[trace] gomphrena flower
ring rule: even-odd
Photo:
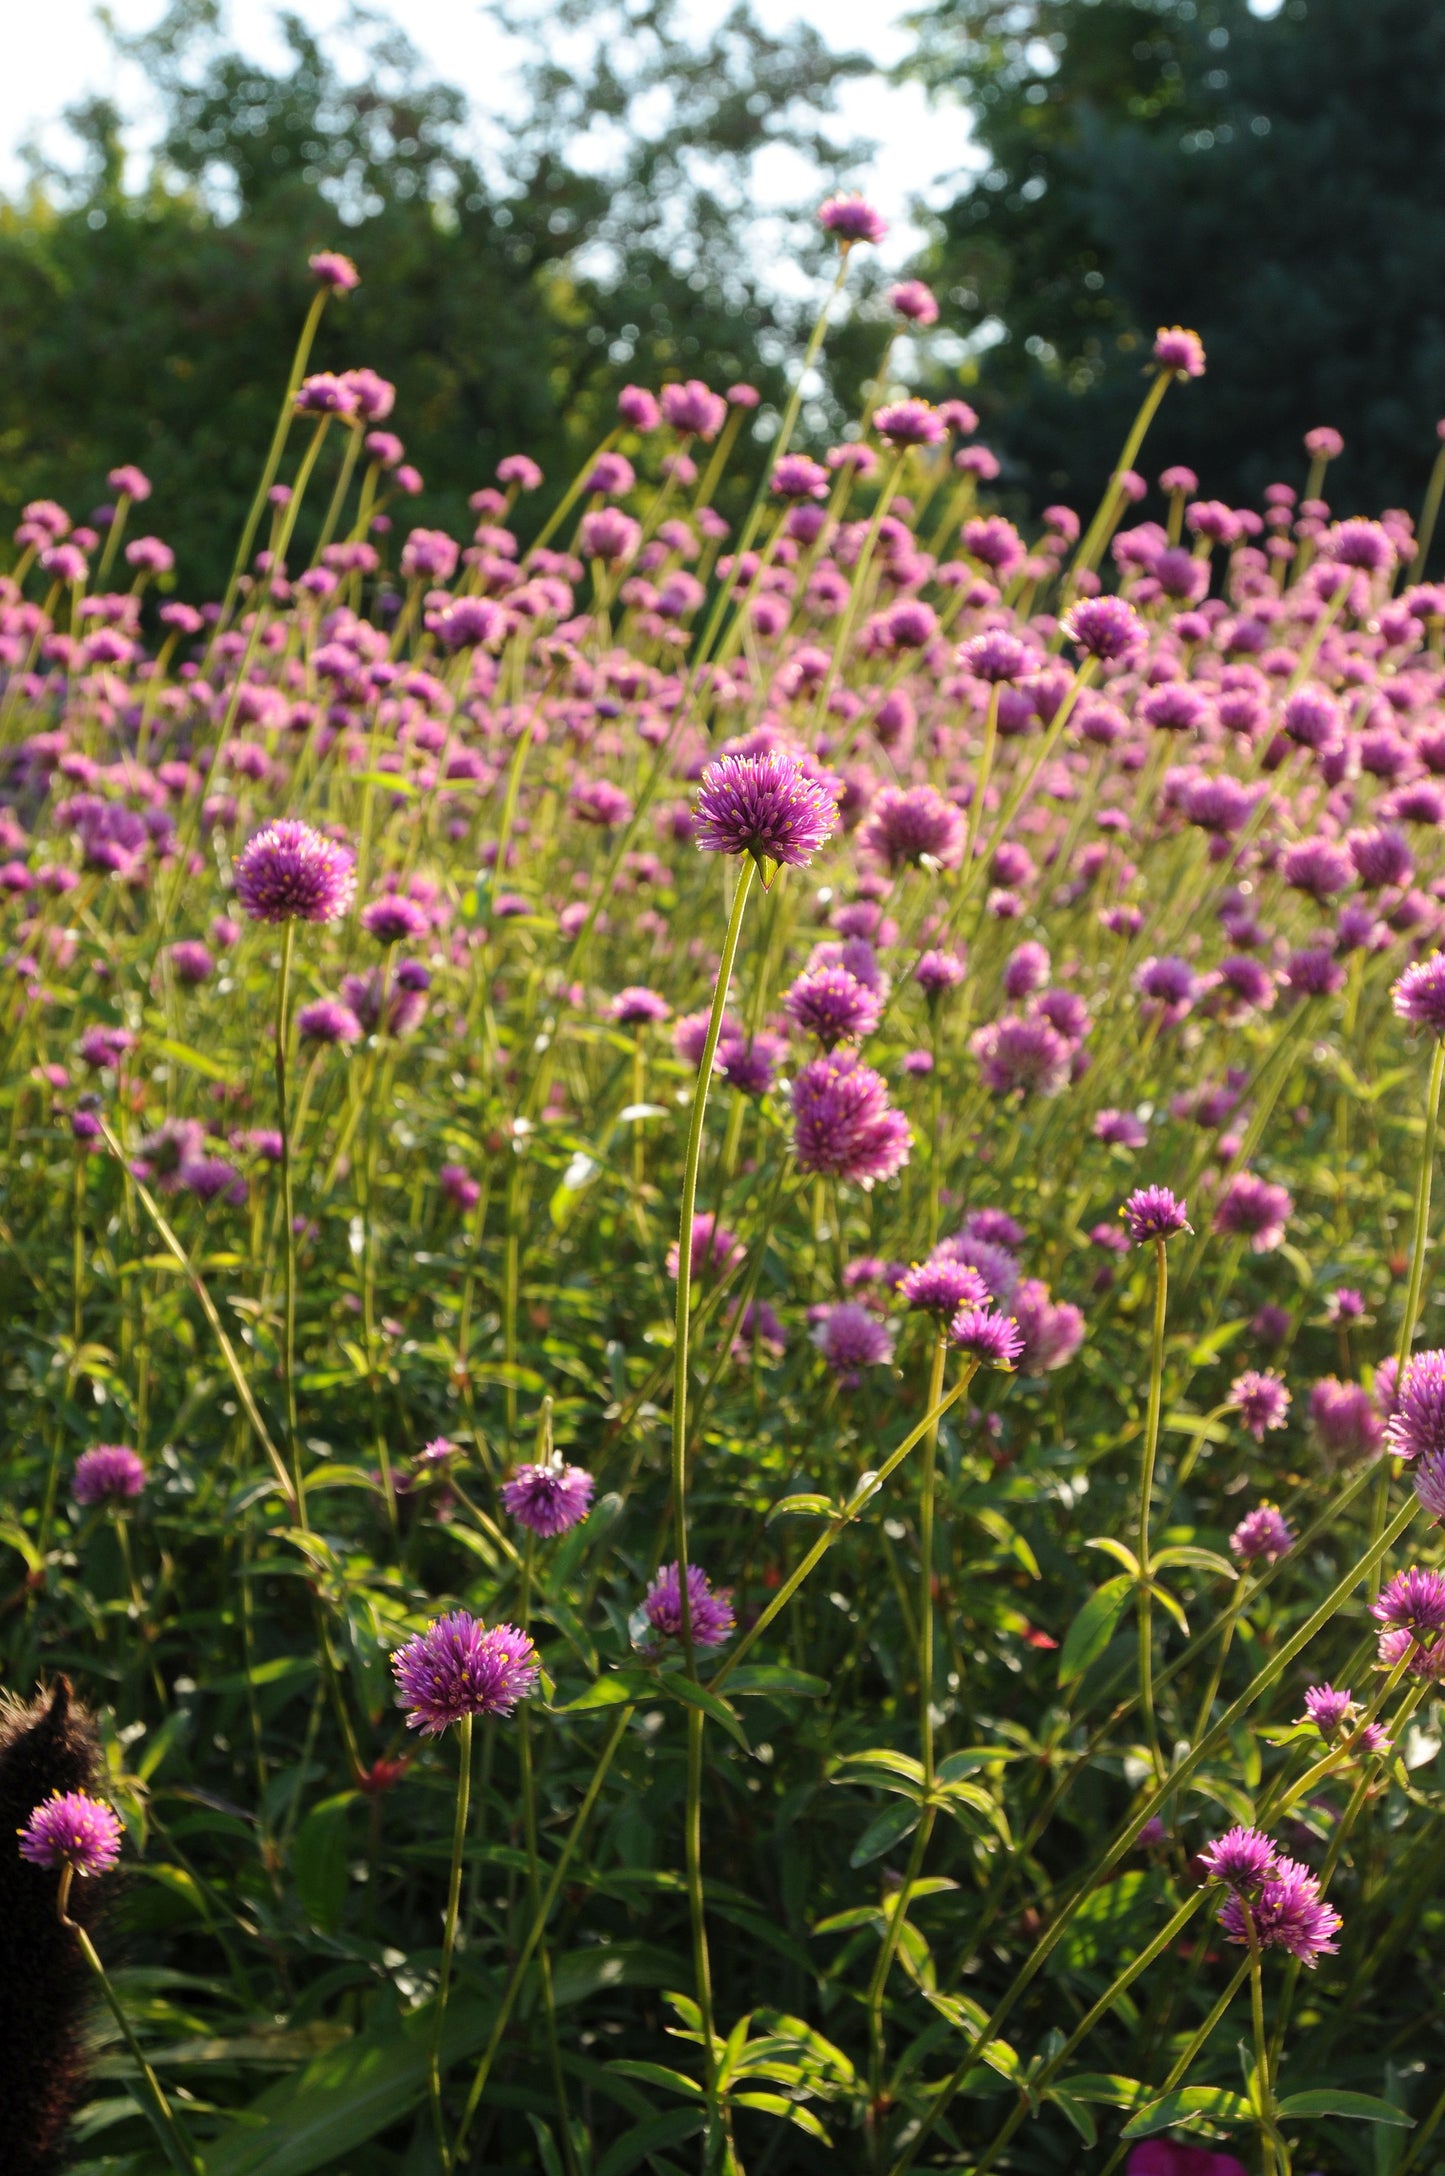
[[[878,794],[859,835],[861,845],[884,861],[890,869],[928,862],[954,868],[961,861],[966,829],[961,811],[928,783],[905,789],[886,787]]]
[[[806,772],[796,757],[775,749],[757,755],[725,756],[705,768],[695,810],[694,840],[703,851],[753,855],[756,859],[803,867],[826,842],[839,821],[837,803],[829,788]]]
[[[1239,1172],[1228,1182],[1216,1205],[1213,1222],[1215,1232],[1220,1235],[1248,1237],[1253,1252],[1260,1253],[1273,1250],[1281,1244],[1293,1205],[1292,1198],[1284,1187],[1270,1183],[1251,1173]]]
[[[1342,1924],[1340,1915],[1320,1899],[1318,1880],[1300,1863],[1280,1855],[1253,1901],[1248,1903],[1236,1892],[1225,1899],[1219,1914],[1219,1923],[1229,1941],[1247,1945],[1252,1927],[1255,1940],[1261,1948],[1279,1947],[1311,1969],[1322,1954],[1334,1954],[1338,1946],[1332,1938]]]
[[[1437,1036],[1445,1036],[1445,954],[1438,952],[1409,966],[1393,986],[1391,993],[1393,1008],[1398,1017]]]
[[[1371,1606],[1371,1612],[1382,1628],[1378,1638],[1378,1658],[1381,1665],[1392,1669],[1407,1658],[1413,1674],[1432,1679],[1439,1678],[1445,1665],[1445,1643],[1438,1637],[1445,1628],[1445,1573],[1414,1567],[1393,1576]]]
[[[950,1341],[960,1351],[984,1365],[1000,1369],[1012,1369],[1024,1347],[1024,1335],[1013,1318],[987,1306],[964,1305],[949,1324]]]
[[[729,1590],[714,1590],[702,1567],[689,1563],[687,1570],[687,1590],[692,1641],[695,1647],[713,1648],[724,1643],[734,1631],[735,1619]],[[641,1610],[656,1640],[680,1638],[682,1627],[682,1607],[678,1565],[674,1562],[662,1567],[649,1586]]]
[[[360,913],[361,926],[382,945],[390,945],[401,942],[415,942],[426,935],[430,925],[425,909],[414,900],[393,892],[388,892],[368,904]]]
[[[539,1671],[535,1648],[527,1634],[505,1623],[489,1629],[464,1610],[436,1620],[395,1654],[391,1661],[398,1688],[397,1704],[407,1709],[407,1727],[436,1735],[468,1715],[506,1715],[537,1686]]]
[[[71,1494],[77,1504],[88,1507],[104,1504],[115,1505],[137,1498],[145,1487],[146,1470],[142,1460],[132,1447],[121,1445],[97,1445],[77,1458],[71,1481]]]
[[[1284,1427],[1291,1402],[1291,1394],[1282,1379],[1270,1371],[1246,1370],[1231,1383],[1226,1404],[1238,1411],[1245,1426],[1258,1442],[1262,1442],[1266,1431]]]
[[[308,267],[318,284],[338,293],[354,290],[360,283],[360,274],[350,257],[338,251],[324,250],[312,254],[308,260]]]
[[[1229,1545],[1233,1554],[1246,1566],[1262,1561],[1273,1563],[1290,1551],[1296,1538],[1286,1519],[1276,1506],[1263,1502],[1245,1515],[1231,1535]]]
[[[707,1271],[719,1277],[743,1259],[746,1251],[735,1232],[723,1225],[711,1211],[696,1213],[692,1226],[690,1252],[691,1277],[696,1281]],[[675,1241],[668,1250],[666,1264],[668,1274],[676,1280],[680,1259],[679,1245]]]
[[[844,1387],[858,1387],[865,1367],[888,1364],[893,1354],[893,1330],[863,1305],[851,1300],[825,1307],[809,1335]]]
[[[1437,1457],[1445,1452],[1445,1351],[1434,1349],[1415,1354],[1406,1361],[1385,1431],[1385,1448],[1401,1458]]]
[[[1304,1696],[1305,1718],[1314,1724],[1326,1741],[1331,1741],[1350,1718],[1355,1707],[1349,1689],[1337,1690],[1327,1683],[1307,1688]]]
[[[1182,377],[1194,378],[1203,375],[1205,370],[1205,351],[1197,333],[1176,326],[1159,329],[1153,347],[1154,360],[1160,367]]]
[[[820,223],[826,231],[833,234],[844,249],[859,241],[875,244],[882,239],[887,230],[883,216],[859,194],[855,192],[835,195],[825,200],[818,214]]]
[[[985,1308],[991,1298],[986,1283],[977,1270],[963,1263],[950,1253],[935,1252],[925,1261],[911,1267],[900,1281],[898,1287],[899,1297],[911,1308],[950,1320],[964,1308]]]
[[[1153,1185],[1134,1190],[1121,1209],[1131,1239],[1138,1246],[1151,1241],[1166,1240],[1182,1231],[1191,1230],[1187,1218],[1187,1204],[1166,1187]]]
[[[1131,657],[1146,641],[1146,630],[1138,614],[1127,601],[1114,596],[1102,596],[1079,601],[1063,615],[1060,625],[1064,636],[1087,656],[1097,657],[1101,662],[1114,662]]]
[[[825,966],[800,976],[783,996],[784,1009],[796,1026],[815,1037],[825,1050],[832,1050],[838,1043],[863,1041],[878,1025],[882,1009],[880,997],[841,965]]]
[[[946,424],[935,408],[927,401],[911,398],[877,409],[873,421],[879,435],[897,449],[940,444],[946,435]]]
[[[55,1793],[35,1809],[21,1832],[20,1855],[32,1865],[45,1868],[69,1867],[79,1877],[93,1877],[112,1871],[120,1855],[122,1825],[111,1807],[82,1790]]]
[[[294,920],[322,923],[337,920],[349,910],[355,890],[354,859],[350,850],[296,819],[281,819],[252,836],[235,863],[235,891],[244,910],[252,920],[278,924]]]
[[[1272,1874],[1278,1860],[1277,1846],[1262,1831],[1238,1824],[1210,1843],[1199,1855],[1201,1865],[1209,1875],[1238,1890],[1253,1890]]]
[[[908,1160],[913,1136],[905,1116],[890,1105],[883,1076],[859,1062],[852,1052],[837,1052],[815,1059],[801,1069],[792,1084],[791,1097],[794,1120],[794,1156],[803,1171],[846,1179],[867,1187],[893,1176]]]
[[[554,1457],[550,1462],[520,1465],[501,1487],[501,1499],[508,1514],[532,1532],[545,1538],[555,1538],[585,1519],[592,1501],[595,1484],[591,1473]]]

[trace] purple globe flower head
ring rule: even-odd
[[[661,407],[663,420],[678,433],[710,440],[716,437],[726,420],[727,402],[698,379],[692,379],[682,383],[669,383],[661,389]]]
[[[1287,1554],[1297,1538],[1277,1507],[1263,1502],[1245,1515],[1230,1536],[1230,1550],[1243,1564],[1250,1565],[1260,1561],[1272,1563]]]
[[[1417,1457],[1412,1467],[1411,1478],[1417,1500],[1436,1524],[1445,1519],[1445,1454],[1438,1451],[1425,1451]]]
[[[969,1046],[979,1065],[981,1077],[991,1093],[1002,1096],[1018,1093],[1049,1098],[1059,1095],[1069,1082],[1074,1047],[1041,1015],[1007,1014],[975,1031]]]
[[[806,772],[797,758],[778,749],[756,755],[724,756],[704,769],[695,811],[694,840],[703,851],[753,855],[759,863],[768,860],[797,867],[804,867],[830,838],[838,822],[837,801],[829,788]]]
[[[880,1074],[858,1062],[851,1052],[838,1052],[811,1060],[792,1082],[791,1098],[794,1121],[794,1155],[802,1171],[853,1181],[866,1189],[895,1175],[909,1159],[912,1137],[906,1118],[889,1105],[886,1083]]]
[[[1293,997],[1301,1000],[1337,994],[1347,980],[1347,970],[1327,945],[1316,945],[1292,951],[1287,959],[1283,976],[1285,987]]]
[[[647,435],[657,430],[661,422],[661,411],[654,395],[645,388],[629,384],[620,391],[617,401],[619,415],[628,427],[642,435]]]
[[[349,910],[355,891],[354,859],[349,849],[327,838],[302,821],[282,818],[253,835],[235,862],[235,883],[238,900],[251,920],[279,924],[294,920],[323,923],[337,920]]]
[[[874,426],[882,438],[899,451],[907,448],[940,444],[946,435],[946,425],[936,409],[924,400],[906,399],[878,409],[873,418]]]
[[[904,789],[885,787],[876,797],[869,815],[859,833],[859,843],[865,850],[879,857],[891,870],[928,863],[943,867],[957,867],[961,859],[966,835],[962,812],[928,783]]]
[[[293,406],[297,414],[351,417],[357,413],[357,397],[353,389],[340,375],[329,372],[316,372],[304,379],[293,396]]]
[[[167,1119],[140,1140],[138,1161],[131,1167],[137,1177],[156,1180],[163,1192],[175,1192],[181,1186],[183,1169],[204,1154],[205,1129],[198,1120]]]
[[[1332,1325],[1363,1321],[1365,1314],[1364,1296],[1356,1289],[1342,1286],[1333,1289],[1325,1295],[1325,1319]]]
[[[959,1350],[979,1364],[1003,1370],[1012,1370],[1024,1348],[1024,1336],[1014,1318],[987,1306],[965,1305],[952,1319],[949,1325],[950,1342]]]
[[[1302,1864],[1281,1855],[1246,1917],[1244,1901],[1235,1893],[1225,1899],[1218,1920],[1228,1940],[1247,1945],[1251,1923],[1256,1941],[1262,1948],[1279,1947],[1312,1970],[1321,1954],[1334,1954],[1339,1946],[1332,1938],[1342,1924],[1340,1915],[1320,1899],[1318,1882]]]
[[[455,1163],[443,1163],[437,1172],[440,1193],[455,1207],[465,1212],[475,1207],[480,1199],[482,1190],[480,1182],[463,1166]]]
[[[1239,1412],[1244,1425],[1259,1443],[1267,1431],[1278,1429],[1285,1425],[1292,1396],[1281,1378],[1271,1372],[1252,1370],[1243,1371],[1231,1384],[1227,1404]]]
[[[1423,1028],[1437,1036],[1445,1036],[1445,954],[1437,952],[1409,966],[1392,987],[1391,998],[1395,1014],[1410,1025]]]
[[[707,1272],[720,1276],[744,1258],[746,1250],[733,1231],[720,1223],[711,1211],[695,1214],[692,1228],[690,1252],[691,1274],[695,1280]],[[668,1251],[666,1264],[669,1277],[677,1278],[680,1258],[679,1245],[675,1241]]]
[[[134,1449],[121,1445],[97,1445],[77,1458],[71,1481],[71,1496],[76,1503],[87,1508],[103,1504],[115,1506],[138,1497],[143,1491],[146,1480],[146,1468]]]
[[[1065,638],[1087,656],[1097,657],[1101,662],[1116,662],[1130,659],[1143,647],[1147,638],[1144,625],[1135,609],[1124,600],[1112,595],[1080,600],[1064,614],[1060,626]]]
[[[1037,1279],[1020,1280],[1010,1300],[1011,1313],[1024,1342],[1017,1363],[1020,1372],[1035,1375],[1051,1372],[1067,1364],[1077,1354],[1085,1336],[1085,1322],[1081,1311],[1074,1304],[1054,1300],[1045,1281]]]
[[[1328,838],[1309,838],[1298,842],[1286,850],[1281,865],[1281,872],[1287,885],[1304,893],[1321,904],[1345,890],[1353,880],[1354,864],[1345,848]]]
[[[528,495],[538,489],[544,481],[543,471],[535,461],[525,454],[515,453],[504,456],[499,462],[495,472],[499,483],[508,488],[514,487]]]
[[[619,565],[635,556],[641,542],[641,527],[635,519],[615,508],[604,507],[591,510],[582,517],[578,532],[578,550],[583,558],[597,561],[609,566]]]
[[[1153,347],[1153,357],[1159,367],[1179,377],[1196,378],[1205,373],[1205,356],[1203,346],[1197,334],[1181,327],[1159,328]]]
[[[299,1009],[295,1020],[300,1041],[323,1045],[352,1044],[361,1041],[364,1031],[361,1021],[350,1007],[337,998],[321,998]]]
[[[718,1044],[718,1069],[723,1081],[746,1096],[760,1097],[770,1092],[787,1047],[783,1039],[767,1030],[760,1030],[750,1038],[742,1034],[724,1035]]]
[[[785,454],[775,463],[770,480],[770,488],[777,496],[795,501],[821,500],[826,498],[829,486],[829,472],[821,464],[802,454]]]
[[[544,1538],[555,1538],[584,1520],[590,1508],[595,1486],[593,1476],[584,1469],[564,1463],[558,1455],[549,1462],[519,1466],[501,1488],[501,1498],[507,1513],[530,1531]]]
[[[671,1006],[659,993],[645,986],[630,985],[617,992],[610,1002],[608,1015],[619,1025],[640,1027],[659,1024],[670,1016]]]
[[[1278,1860],[1278,1847],[1262,1831],[1238,1824],[1210,1843],[1200,1854],[1200,1863],[1210,1877],[1224,1882],[1236,1890],[1255,1890],[1272,1875]]]
[[[1130,1237],[1136,1246],[1152,1241],[1165,1241],[1180,1232],[1192,1230],[1187,1220],[1187,1204],[1165,1187],[1153,1185],[1133,1191],[1120,1211],[1126,1222]]]
[[[1005,1248],[1015,1252],[1023,1247],[1027,1235],[1024,1227],[1011,1215],[1000,1207],[992,1206],[973,1210],[966,1216],[958,1237],[961,1243],[980,1241],[993,1248]],[[970,1255],[959,1258],[971,1260]]]
[[[965,960],[957,953],[942,949],[929,949],[920,957],[914,971],[914,978],[930,1003],[936,1002],[947,991],[960,985],[966,979],[967,969]]]
[[[1097,1112],[1092,1125],[1094,1136],[1107,1145],[1133,1150],[1144,1146],[1148,1138],[1147,1126],[1133,1113],[1107,1108]]]
[[[692,1642],[695,1647],[712,1648],[725,1643],[736,1626],[730,1590],[715,1590],[701,1567],[690,1563],[687,1568],[687,1592]],[[677,1562],[664,1565],[649,1585],[641,1610],[656,1642],[682,1637],[682,1595]]]
[[[209,949],[201,940],[180,940],[169,948],[168,955],[179,982],[186,987],[196,987],[208,980],[214,971],[214,959]]]
[[[1284,1187],[1272,1184],[1251,1173],[1241,1172],[1231,1178],[1215,1206],[1213,1228],[1218,1235],[1248,1237],[1253,1252],[1260,1253],[1274,1250],[1282,1243],[1288,1219],[1293,1211],[1293,1200]]]
[[[430,925],[425,909],[415,901],[397,893],[386,893],[364,907],[360,916],[361,926],[381,944],[389,946],[400,942],[415,942],[427,935]]]
[[[1003,978],[1003,992],[1012,1002],[1028,997],[1047,985],[1052,964],[1049,952],[1040,942],[1029,940],[1017,947],[1006,962]]]
[[[509,1715],[518,1701],[535,1691],[540,1673],[534,1646],[527,1634],[505,1623],[489,1629],[463,1610],[437,1620],[393,1655],[392,1665],[398,1688],[397,1705],[407,1709],[407,1727],[435,1736],[467,1716]]]
[[[1313,1723],[1327,1742],[1332,1741],[1351,1716],[1354,1706],[1349,1690],[1338,1690],[1326,1683],[1307,1688],[1304,1697],[1305,1719]]]
[[[64,1868],[85,1879],[111,1872],[119,1859],[123,1831],[120,1820],[110,1806],[81,1790],[56,1792],[34,1809],[20,1833],[19,1853],[29,1864],[46,1869]]]
[[[1038,652],[1004,629],[991,629],[962,643],[957,650],[955,660],[960,669],[975,678],[991,685],[1014,685],[1037,674],[1041,663]]]
[[[965,1308],[986,1308],[991,1297],[984,1279],[979,1273],[950,1254],[936,1252],[923,1262],[910,1268],[898,1286],[899,1295],[910,1308],[950,1320]]]
[[[629,822],[634,812],[634,805],[628,795],[607,778],[580,780],[569,793],[569,804],[573,814],[582,821],[606,830],[617,829]]]
[[[180,1168],[179,1185],[206,1204],[223,1198],[233,1206],[240,1206],[247,1197],[247,1185],[230,1162],[221,1157],[201,1157],[186,1161]]]
[[[1381,1625],[1394,1630],[1403,1630],[1422,1639],[1445,1629],[1445,1572],[1412,1567],[1394,1575],[1371,1605],[1371,1613]]]
[[[1384,1433],[1385,1447],[1389,1452],[1404,1459],[1445,1453],[1445,1351],[1434,1349],[1413,1354],[1407,1361],[1392,1400],[1392,1410]]]
[[[844,1387],[858,1387],[864,1368],[890,1363],[893,1353],[893,1332],[887,1324],[858,1302],[846,1301],[825,1308],[809,1335]]]
[[[786,1349],[786,1335],[782,1324],[773,1308],[765,1301],[750,1301],[745,1304],[737,1321],[729,1353],[734,1361],[745,1364],[755,1359],[770,1364],[781,1359]]]
[[[583,485],[584,491],[609,496],[624,496],[635,487],[636,477],[632,464],[624,455],[616,452],[604,452],[597,457]]]
[[[1389,532],[1381,523],[1356,518],[1338,523],[1320,539],[1319,550],[1323,559],[1370,574],[1387,574],[1394,568],[1397,556],[1395,543]]]
[[[126,464],[114,468],[107,474],[107,483],[110,489],[138,504],[143,503],[152,495],[152,484],[144,472],[134,465]]]
[[[360,274],[351,258],[338,251],[324,250],[312,254],[308,259],[308,268],[318,284],[338,293],[353,291],[360,283]]]
[[[1411,885],[1415,874],[1415,863],[1407,842],[1400,832],[1387,826],[1350,831],[1344,841],[1362,889],[1371,891]]]
[[[427,1442],[416,1455],[416,1466],[435,1472],[445,1472],[454,1460],[461,1455],[459,1446],[443,1436]]]
[[[937,322],[939,315],[939,305],[931,289],[923,281],[909,280],[893,284],[888,291],[888,299],[892,308],[908,322],[925,328]]]
[[[1013,524],[998,516],[975,516],[965,522],[961,531],[961,540],[966,552],[988,570],[993,579],[1000,584],[1006,583],[1024,563],[1028,555],[1024,542]],[[986,449],[976,447],[966,449],[955,458],[960,467],[977,466],[977,457],[985,455]]]
[[[120,1028],[101,1025],[87,1028],[80,1037],[79,1054],[85,1064],[95,1070],[116,1070],[127,1052],[134,1047],[136,1038],[130,1031]]]
[[[855,192],[830,196],[822,205],[818,215],[821,226],[836,237],[845,250],[857,242],[878,243],[887,231],[886,223],[879,212],[867,203],[861,195]]]
[[[1369,1393],[1362,1384],[1343,1382],[1330,1375],[1313,1384],[1310,1397],[1310,1420],[1322,1451],[1335,1463],[1346,1463],[1378,1452],[1383,1436],[1383,1424]]]
[[[1006,1305],[1012,1298],[1020,1280],[1020,1265],[1013,1251],[1000,1241],[988,1237],[966,1224],[959,1234],[941,1241],[934,1251],[934,1256],[945,1255],[978,1272],[994,1300]]]
[[[842,966],[832,966],[801,975],[784,995],[783,1004],[789,1018],[805,1033],[813,1035],[828,1052],[840,1043],[859,1043],[876,1029],[882,1010],[880,998]]]
[[[1319,426],[1306,431],[1303,442],[1306,451],[1314,461],[1327,462],[1337,458],[1344,450],[1344,439],[1338,430],[1328,426]]]

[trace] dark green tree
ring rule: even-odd
[[[636,11],[604,1],[574,10],[587,60],[571,70],[541,56],[523,73],[527,97],[492,158],[476,150],[463,95],[423,77],[415,52],[394,26],[362,14],[352,30],[365,62],[353,78],[296,17],[282,17],[289,62],[273,72],[229,49],[217,0],[176,0],[156,31],[116,43],[144,66],[166,117],[162,140],[139,187],[126,188],[118,112],[103,101],[70,115],[84,155],[73,175],[38,168],[24,201],[0,207],[0,336],[8,363],[0,385],[0,520],[41,492],[87,510],[115,461],[138,460],[157,485],[146,518],[177,547],[185,590],[214,593],[223,579],[266,443],[309,286],[305,257],[316,246],[342,246],[359,261],[364,284],[327,312],[313,367],[368,364],[398,384],[395,424],[428,484],[417,519],[462,525],[468,495],[508,450],[530,451],[559,486],[610,421],[620,383],[699,373],[720,384],[747,376],[778,401],[802,306],[779,296],[750,260],[748,215],[754,161],[767,146],[786,141],[835,174],[857,154],[828,133],[826,118],[840,76],[861,67],[803,29],[771,36],[739,7],[701,49],[688,43],[671,0]],[[578,152],[593,125],[610,129],[614,155],[598,172]],[[801,255],[820,247],[802,222],[783,219]],[[531,50],[550,50],[534,23]]]
[[[1161,322],[1194,325],[1209,349],[1208,377],[1167,404],[1147,450],[1150,471],[1174,459],[1196,466],[1211,493],[1242,497],[1275,476],[1299,479],[1302,432],[1325,421],[1343,430],[1349,450],[1331,485],[1341,503],[1416,505],[1435,449],[1434,422],[1445,409],[1445,12],[1432,0],[1288,0],[1274,17],[1257,16],[1240,0],[943,0],[920,19],[916,66],[938,90],[970,104],[986,166],[941,218],[929,271],[973,329],[988,326],[979,362],[980,402],[1020,487],[1034,499],[1096,492],[1138,398],[1149,337]]]

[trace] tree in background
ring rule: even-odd
[[[187,592],[218,592],[269,435],[279,386],[309,294],[305,256],[317,246],[342,246],[361,263],[363,286],[326,318],[312,367],[372,366],[399,385],[396,425],[427,481],[417,518],[462,527],[469,492],[490,478],[498,456],[524,446],[560,485],[610,423],[620,383],[701,374],[719,386],[746,376],[777,403],[802,314],[816,305],[778,294],[748,259],[753,168],[760,152],[784,143],[835,174],[858,158],[826,125],[838,81],[864,67],[799,26],[773,37],[740,6],[700,48],[679,29],[677,1],[578,0],[521,29],[538,57],[523,73],[525,99],[491,159],[474,147],[463,94],[422,77],[416,53],[396,28],[363,14],[352,33],[365,60],[354,81],[294,16],[282,18],[290,63],[274,73],[227,48],[218,0],[176,0],[154,32],[114,42],[145,68],[165,115],[163,135],[140,186],[127,187],[117,109],[101,100],[69,116],[86,153],[75,177],[39,168],[23,201],[0,207],[0,521],[42,493],[88,510],[116,459],[139,461],[156,483],[149,517],[176,547]],[[780,225],[805,269],[823,240],[784,212]],[[609,146],[599,166],[583,156],[589,130]]]
[[[1431,0],[1289,0],[1271,19],[1254,15],[1242,0],[940,0],[918,19],[914,69],[939,91],[970,106],[987,167],[942,216],[926,273],[977,335],[978,404],[1019,489],[1035,501],[1096,495],[1138,396],[1154,327],[1180,321],[1203,334],[1211,370],[1189,401],[1167,407],[1149,443],[1150,467],[1181,460],[1197,467],[1211,494],[1246,496],[1276,476],[1298,477],[1302,431],[1328,421],[1344,431],[1349,451],[1330,481],[1340,502],[1418,504],[1445,404],[1445,8]]]

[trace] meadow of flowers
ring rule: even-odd
[[[742,525],[713,509],[757,395],[690,382],[624,391],[616,426],[542,522],[524,452],[475,493],[469,541],[406,523],[419,488],[374,372],[309,372],[313,336],[358,275],[326,252],[229,592],[204,610],[179,603],[133,467],[86,526],[49,501],[28,506],[0,592],[5,1376],[0,1751],[0,2169],[90,2176],[861,2171],[1427,2176],[1445,2157],[1438,1996],[1445,1764],[1434,1687],[1445,1674],[1445,1333],[1430,1279],[1431,1185],[1445,1054],[1445,589],[1421,581],[1435,511],[1338,518],[1325,499],[1337,433],[1310,430],[1300,474],[1239,509],[1141,465],[1149,422],[1206,367],[1193,333],[1163,329],[1103,505],[1050,508],[1032,538],[986,506],[996,468],[965,402],[889,398],[816,458],[783,415]],[[846,197],[824,206],[842,284],[877,215]],[[899,329],[937,314],[924,287],[892,293]]]

